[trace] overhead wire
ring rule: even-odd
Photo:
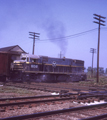
[[[98,28],[96,28],[82,32],[70,35],[62,37],[55,38],[47,39],[42,39],[35,42],[49,42],[52,41],[50,42],[57,41],[61,41],[66,40],[71,38],[75,38],[86,34],[94,31],[98,30]],[[107,29],[107,27],[103,28],[100,28],[104,30],[105,29]]]
[[[90,32],[92,32],[98,29],[99,28],[94,28],[96,29],[93,29],[86,31],[75,34],[70,35],[62,37],[55,38],[49,39],[43,39],[38,41],[38,42],[41,41],[50,41],[48,40],[53,41],[58,40],[56,41],[61,40],[62,42],[63,39],[67,39],[81,36],[82,35],[86,34]]]
[[[78,37],[86,34],[94,31],[98,30],[98,28],[96,28],[82,32],[70,35],[62,37],[55,38],[49,39],[44,39],[38,40],[35,42],[41,43],[39,42],[44,42],[57,41],[61,41],[66,40],[72,38]],[[23,43],[31,43],[32,41],[31,39],[29,42],[23,41]],[[102,30],[106,30],[107,28],[107,27],[101,27]],[[8,43],[4,44],[7,45],[7,44]],[[12,41],[11,42],[12,44]],[[10,42],[9,41],[9,43],[10,43]]]

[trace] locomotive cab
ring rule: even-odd
[[[16,80],[14,79],[22,80],[26,78],[27,79],[29,79],[29,76],[31,79],[32,75],[28,73],[30,72],[28,71],[39,71],[39,65],[38,61],[40,60],[39,56],[35,55],[25,54],[21,54],[20,59],[18,60],[14,60],[12,64],[11,65],[11,70],[13,71],[11,76],[12,76],[13,79]]]
[[[35,71],[39,70],[38,66],[38,62],[40,58],[38,57],[40,56],[35,55],[25,54],[21,54],[20,59],[21,60],[14,60],[12,64],[11,65],[11,69],[14,70],[28,70],[26,71],[35,70]]]
[[[21,56],[21,60],[24,60],[26,62],[30,62],[33,63],[31,62],[38,63],[39,56],[35,55],[26,54],[22,54]]]

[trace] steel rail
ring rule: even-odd
[[[62,87],[58,86],[51,86],[54,88],[60,88],[69,90],[78,91],[71,88]],[[40,86],[41,87],[51,88],[50,87],[49,85],[34,85],[38,87]],[[42,88],[36,88],[34,89],[40,90],[42,90],[40,89]],[[43,90],[47,91],[46,90],[48,91],[48,89],[44,90],[46,89],[42,89]],[[19,86],[15,85],[17,86],[14,87],[21,87]],[[8,85],[6,86],[10,86],[12,85]],[[25,86],[24,88],[26,88]],[[30,89],[32,89],[31,87]],[[32,85],[32,84],[31,83],[31,85]],[[52,89],[52,91],[53,91],[53,90]],[[58,91],[57,90],[57,92],[58,92]]]
[[[107,93],[104,91],[102,92],[86,92],[72,93],[62,93],[58,95],[50,95],[36,96],[22,97],[8,98],[1,98],[0,101],[12,100],[16,100],[27,99],[31,99],[44,98],[57,97],[64,97],[68,96],[79,95],[77,97],[78,99],[92,97],[101,97],[99,96],[105,97],[103,96],[107,97]]]
[[[81,89],[77,89],[73,88],[69,87],[71,88],[67,87],[63,86],[64,87],[60,86],[53,86],[51,87],[56,88],[69,89],[75,91],[81,91]],[[39,85],[35,84],[35,86],[40,87],[38,86],[43,87],[51,88],[50,87],[52,86],[48,85],[43,85],[37,84]],[[12,86],[10,84],[6,84],[8,86]],[[15,83],[16,87],[18,86],[16,85]],[[19,85],[18,87],[20,87]],[[31,85],[32,85],[32,84],[31,83]],[[36,88],[35,87],[35,89],[36,89]]]
[[[98,90],[103,90],[107,92],[107,89],[104,88],[99,88],[98,87],[96,88],[94,87],[94,88],[92,87],[91,88],[89,87],[88,90],[86,90],[86,88],[85,89],[75,89],[76,88],[60,87],[60,86],[52,86],[53,88],[62,88],[62,89],[73,90],[74,91],[80,92],[80,91],[85,90],[85,91],[93,91],[93,92],[98,92]],[[49,92],[59,92],[59,91],[53,91],[53,90],[43,89],[43,87],[47,87],[50,88],[50,86],[49,85],[35,85],[35,86],[41,86],[42,87],[42,89],[41,88],[29,88],[29,89],[37,89],[37,90],[49,91]],[[15,87],[21,87],[16,85]],[[24,88],[26,88],[25,86]],[[8,85],[11,86],[11,85]],[[31,84],[32,85],[32,84]],[[27,88],[28,88],[28,87]]]
[[[71,112],[81,110],[93,108],[104,106],[107,106],[107,103],[102,103],[104,104],[93,105],[87,106],[77,107],[73,107],[65,109],[56,110],[52,111],[40,112],[32,114],[21,115],[17,116],[9,117],[5,118],[1,118],[0,120],[19,120],[32,118],[45,116],[50,115],[59,114],[60,113]]]
[[[59,95],[45,95],[43,96],[35,96],[25,97],[21,97],[9,98],[1,98],[0,101],[11,100],[16,100],[27,99],[31,99],[42,98],[55,97],[59,97]]]
[[[1,98],[0,101],[11,100],[16,100],[27,99],[31,99],[44,98],[57,97],[64,97],[74,95],[78,95],[78,93],[63,93],[65,94],[54,95],[50,95],[36,96],[32,96],[26,97],[22,97],[8,98]]]
[[[106,98],[107,97],[107,93],[105,94],[93,94],[87,95],[77,96],[77,99],[80,99],[93,97],[99,98],[97,97],[102,98]]]
[[[78,120],[99,120],[105,118],[107,118],[107,113],[105,114],[103,114],[99,115],[86,118],[80,119]]]
[[[22,102],[10,103],[0,104],[0,108],[1,107],[7,106],[5,107],[10,106],[16,105],[29,104],[38,103],[51,102],[58,101],[67,100],[74,99],[70,97],[68,98],[62,98],[54,99],[44,100],[40,100],[36,101],[38,100],[34,101],[28,101]]]

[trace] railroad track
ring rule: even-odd
[[[16,106],[22,106],[22,107],[26,105],[33,104],[33,107],[36,103],[37,104],[43,103],[42,104],[48,103],[51,102],[49,103],[60,101],[65,101],[70,100],[72,102],[84,103],[88,102],[88,103],[96,101],[105,100],[107,96],[107,95],[106,91],[98,92],[99,91],[94,92],[96,91],[92,92],[88,92],[74,93],[62,93],[58,95],[50,95],[40,96],[24,97],[8,98],[4,98],[0,99],[0,109],[1,107],[0,111],[5,111],[8,107],[12,106],[13,110],[15,108],[13,107],[14,105],[16,109]]]
[[[86,106],[74,107],[63,109],[50,111],[40,112],[32,114],[29,114],[17,116],[9,117],[0,119],[1,120],[20,120],[18,119],[22,120],[27,119],[31,120],[29,119],[33,120],[34,117],[34,120],[35,120],[35,117],[38,120],[42,118],[45,120],[50,119],[48,120],[52,120],[52,118],[60,118],[61,116],[61,119],[68,119],[69,117],[69,120],[74,120],[72,119],[79,120],[101,120],[103,118],[107,118],[107,113],[106,115],[107,107],[107,103],[103,103],[103,104],[94,105]],[[95,116],[96,115],[98,116]]]
[[[16,101],[20,102],[24,101],[28,101],[31,100],[29,101],[34,100],[38,100],[45,99],[56,98],[60,96],[58,95],[53,95],[55,96],[51,95],[46,95],[42,96],[32,96],[28,97],[30,96],[26,97],[21,97],[7,98],[1,98],[0,100],[0,104],[7,103],[8,102],[12,103],[13,102],[18,102]]]
[[[4,98],[0,99],[0,109],[1,113],[2,111],[4,112],[8,110],[19,109],[19,107],[24,107],[29,106],[27,107],[31,106],[29,107],[38,106],[36,105],[40,104],[38,105],[43,104],[41,105],[46,104],[48,103],[49,104],[53,104],[53,101],[55,105],[56,104],[55,102],[61,101],[59,102],[64,101],[62,102],[69,100],[67,101],[72,100],[73,103],[74,99],[74,96],[79,94],[70,93],[70,94],[53,95],[38,96],[27,97],[23,97],[9,98]]]
[[[60,106],[63,106],[63,104],[70,103],[68,104],[75,102],[73,101],[80,103],[84,103],[89,102],[87,103],[93,102],[97,100],[97,101],[104,100],[107,98],[107,91],[104,89],[103,89],[100,91],[94,91],[97,89],[93,89],[85,92],[81,92],[84,90],[73,89],[77,92],[70,93],[66,93],[69,91],[63,90],[58,93],[60,93],[59,95],[55,95],[39,96],[26,97],[8,98],[4,98],[0,99],[0,112],[4,114],[8,112],[8,111],[12,111],[16,110],[17,111],[23,109],[23,108],[28,109],[43,107],[45,108],[47,106],[49,107],[53,105],[55,106],[55,109],[60,103]],[[10,117],[6,118],[1,118],[0,120],[9,120],[16,119],[14,120],[21,119],[28,119],[37,117],[37,119],[39,119],[38,117],[42,116],[46,116],[46,120],[49,118],[45,115],[50,115],[54,117],[56,116],[58,117],[60,116],[59,113],[63,113],[63,115],[67,117],[69,115],[72,119],[71,115],[72,116],[76,119],[86,119],[86,117],[90,117],[88,118],[91,120],[94,115],[95,111],[100,111],[100,115],[101,114],[98,119],[104,117],[106,117],[106,112],[105,112],[107,109],[106,110],[107,104],[105,103],[99,106],[95,106],[91,107],[89,106],[84,108],[84,106],[82,107],[74,107],[75,105],[67,108],[63,107],[61,110],[57,109],[49,111],[40,110],[42,111],[36,111],[35,113],[31,114],[27,114],[19,116]],[[86,114],[86,110],[90,113],[88,114],[87,112]],[[94,112],[91,112],[92,110]],[[94,119],[96,117],[95,115]],[[82,116],[79,115],[81,114]],[[44,117],[43,119],[45,120]],[[105,108],[104,106],[105,104]],[[99,108],[100,106],[100,110]],[[82,109],[82,113],[81,111]],[[50,117],[49,119],[51,119]],[[102,111],[104,112],[101,112]],[[90,114],[91,113],[91,116]]]
[[[5,112],[10,110],[21,109],[24,107],[30,108],[39,106],[44,105],[42,106],[43,108],[45,104],[49,106],[49,105],[53,104],[55,106],[58,104],[62,104],[68,102],[87,103],[88,101],[88,103],[96,101],[105,100],[107,97],[107,91],[104,87],[104,89],[98,88],[92,88],[85,90],[87,89],[79,89],[69,88],[62,90],[62,94],[61,91],[62,88],[67,88],[65,87],[61,87],[59,88],[61,89],[57,89],[58,87],[59,86],[55,86],[54,85],[53,90],[49,90],[46,88],[52,88],[52,86],[48,87],[40,85],[38,87],[34,85],[32,85],[22,84],[22,86],[19,84],[10,84],[10,83],[6,85],[24,88],[34,90],[39,90],[51,92],[54,92],[61,93],[59,95],[39,96],[28,97],[12,98],[0,99],[0,110],[1,112]],[[93,106],[91,110],[90,106],[89,109],[87,108],[90,114],[86,113],[86,109],[84,108],[85,109],[75,110],[74,112],[71,109],[70,113],[71,111],[73,112],[69,114],[72,116],[76,119],[91,120],[96,120],[107,116],[105,111],[107,110],[106,107],[107,106],[104,102],[104,105],[100,106]],[[57,111],[60,111],[58,110],[54,110],[54,111],[50,111],[49,110],[49,114],[48,113],[47,111],[44,112],[43,110],[41,114],[41,112],[37,111],[36,113],[27,115],[21,115],[24,117],[19,116],[15,116],[16,118],[12,117],[8,118],[4,118],[2,119],[8,120],[13,119],[18,120],[16,119],[24,119],[28,118],[29,119],[35,117],[41,117],[43,112],[43,116],[45,116],[45,112],[48,115],[51,115],[53,116],[53,114],[62,113]],[[100,116],[98,118],[94,115],[96,115],[94,111],[99,111],[101,115],[97,114]],[[61,112],[67,117],[66,114],[68,114],[69,110],[67,112],[64,108],[65,112]],[[75,91],[71,93],[66,93],[69,91],[67,90]],[[55,113],[53,112],[55,111],[58,113]],[[78,114],[80,115],[78,117],[77,113]],[[66,92],[63,93],[63,91],[64,91]],[[100,107],[100,109],[97,108]],[[101,112],[102,109],[103,112]],[[81,113],[82,116],[80,116]],[[58,116],[56,115],[58,118],[59,114]],[[52,119],[50,118],[49,118],[50,120]],[[81,92],[84,91],[86,92]],[[85,118],[88,117],[90,118]],[[5,102],[6,100],[6,104]],[[104,106],[105,104],[105,108]],[[67,108],[69,109],[71,108]],[[61,110],[63,111],[63,109]],[[80,111],[82,110],[82,112]],[[20,117],[18,118],[16,117]],[[48,118],[47,116],[46,118]],[[93,109],[94,107],[94,110]],[[91,112],[92,111],[94,112]],[[33,117],[32,116],[33,114]],[[82,117],[83,116],[85,117]]]
[[[71,99],[80,100],[81,100],[94,97],[101,99],[101,100],[106,98],[107,96],[107,91],[98,91],[88,92],[84,92],[70,93],[66,93],[66,91],[65,90],[61,90],[59,95],[51,95],[37,96],[23,97],[8,98],[4,98],[0,99],[0,103],[2,103],[2,104],[6,102],[6,103],[9,102],[11,103],[12,101],[16,101],[14,102],[19,101],[17,102],[22,101],[26,100],[25,101],[29,100],[27,101],[31,100],[29,101],[34,100],[39,100],[43,99],[41,100],[45,99],[43,100],[52,98],[56,99],[57,98],[62,98],[66,97]]]
[[[103,91],[107,90],[106,88],[94,87],[79,86],[65,85],[63,84],[59,85],[61,84],[56,85],[58,84],[54,84],[44,83],[45,84],[41,83],[36,84],[38,83],[36,83],[32,84],[34,83],[29,84],[25,83],[20,84],[22,83],[6,83],[7,86],[12,86],[16,87],[21,88],[32,90],[38,90],[46,92],[54,92],[58,93],[62,90],[65,90],[69,92],[74,92],[89,91]],[[78,89],[75,89],[76,88]]]

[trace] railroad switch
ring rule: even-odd
[[[67,93],[70,91],[66,90],[61,90],[59,93],[60,97],[67,97],[69,95]]]

